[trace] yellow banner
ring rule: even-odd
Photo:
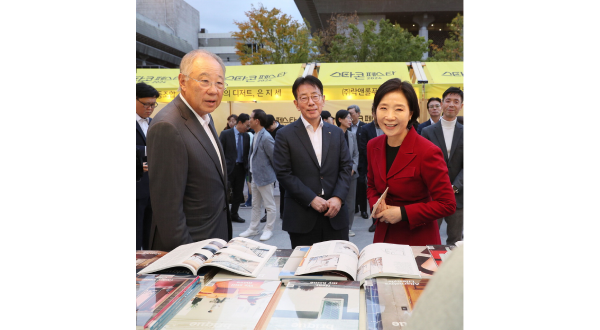
[[[153,87],[158,90],[177,90],[179,86],[178,79],[179,69],[136,69],[136,83],[143,82]]]
[[[405,80],[410,81],[409,70],[405,62],[362,62],[360,63],[324,63],[320,65],[319,78],[324,86],[324,92],[326,99],[335,100],[358,100],[373,99],[378,87],[387,80],[394,78],[398,78],[403,81]]]
[[[423,68],[428,79],[428,84],[449,84],[458,87],[460,87],[455,85],[459,83],[462,87],[464,74],[463,71],[463,62],[422,62],[426,65]]]
[[[226,82],[228,86],[223,95],[223,101],[277,101],[294,100],[292,90],[292,86],[297,77],[301,76],[303,72],[302,64],[274,64],[272,65],[254,65],[232,66],[227,67],[226,72]]]

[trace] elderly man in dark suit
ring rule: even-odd
[[[240,204],[244,202],[243,190],[246,180],[246,176],[249,166],[248,160],[250,145],[250,137],[247,133],[250,127],[249,114],[242,113],[238,116],[236,125],[231,129],[222,131],[219,139],[223,147],[225,154],[225,160],[227,167],[227,174],[229,181],[230,189],[232,190],[231,211],[231,220],[235,222],[243,223],[246,221],[240,217],[238,213]]]
[[[300,119],[282,128],[277,134],[274,151],[274,168],[278,179],[285,187],[285,205],[282,229],[289,233],[292,249],[299,245],[308,245],[327,240],[349,240],[349,222],[346,207],[342,207],[348,193],[352,166],[352,162],[343,131],[336,126],[323,122],[320,115],[325,101],[322,82],[314,76],[298,77],[292,87],[295,99],[294,104],[301,113]]]
[[[222,60],[213,53],[203,50],[193,50],[183,57],[178,78],[181,93],[154,117],[148,133],[148,156],[150,183],[150,195],[153,207],[153,217],[150,243],[153,250],[171,251],[178,246],[210,238],[220,238],[226,240],[232,239],[232,228],[226,196],[227,190],[227,171],[223,149],[220,143],[210,114],[220,105],[225,87],[225,66]]]
[[[423,129],[422,136],[437,145],[442,151],[448,167],[448,174],[455,194],[456,202],[456,210],[454,214],[444,218],[447,224],[447,232],[448,236],[446,244],[453,245],[458,241],[463,240],[463,125],[457,122],[457,115],[463,107],[463,91],[456,87],[450,87],[444,92],[442,100],[442,108],[443,114],[441,119],[436,123]],[[438,221],[439,227],[443,221]]]
[[[153,87],[142,82],[136,84],[136,154],[141,163],[141,177],[136,180],[136,250],[149,249],[149,241],[152,213],[149,188],[149,177],[147,171],[144,171],[144,165],[147,161],[146,150],[146,138],[149,124],[152,120],[150,117],[157,105],[156,100],[159,96],[158,91]]]

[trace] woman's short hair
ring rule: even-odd
[[[418,120],[420,113],[418,98],[414,89],[412,85],[407,81],[402,81],[396,77],[385,82],[378,88],[374,98],[372,109],[373,114],[375,115],[378,106],[384,96],[389,93],[394,92],[400,92],[404,95],[407,100],[409,108],[409,111],[412,111],[412,115],[407,125],[407,128],[410,128],[414,122]]]
[[[340,120],[342,120],[346,118],[350,115],[349,111],[345,110],[342,109],[337,112],[335,118],[336,125],[339,127],[341,124]]]

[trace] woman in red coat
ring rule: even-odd
[[[373,108],[376,123],[385,134],[369,140],[367,147],[368,169],[367,178],[368,182],[367,195],[371,208],[389,186],[385,200],[380,203],[377,210],[373,210],[374,218],[378,219],[373,242],[393,243],[419,246],[441,244],[437,219],[453,214],[456,208],[456,203],[447,168],[441,149],[417,133],[411,124],[418,119],[420,113],[417,96],[411,84],[395,78],[387,81],[379,87],[374,98]]]

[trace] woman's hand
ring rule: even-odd
[[[374,217],[379,219],[380,222],[382,222],[390,224],[394,224],[402,220],[402,217],[400,207],[396,206],[388,206],[382,203],[384,207],[382,209],[381,205],[377,208],[380,210],[376,215],[375,213]]]

